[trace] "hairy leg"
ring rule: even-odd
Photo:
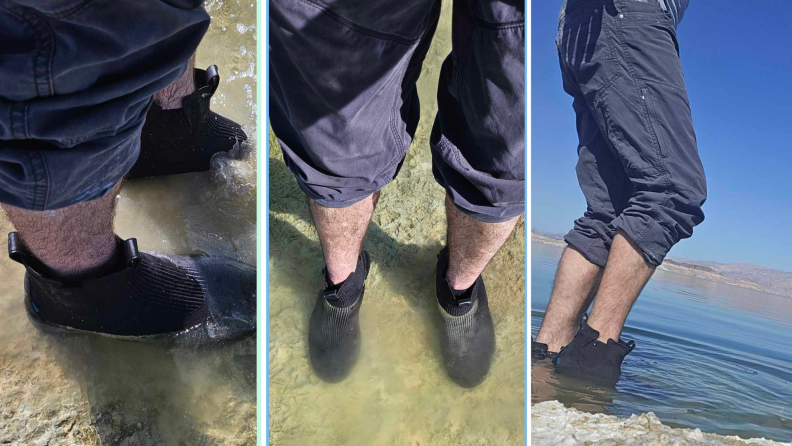
[[[120,180],[107,195],[100,199],[76,204],[65,208],[51,211],[32,211],[6,205],[2,206],[6,214],[33,255],[58,274],[66,276],[85,273],[107,262],[113,253],[116,245],[113,224],[116,198],[121,185]]]
[[[364,238],[379,197],[379,191],[351,206],[343,208],[331,208],[322,206],[309,199],[309,206],[313,220],[318,232],[330,280],[335,284],[341,283],[348,278],[351,273],[355,271],[358,257],[361,253]]]
[[[155,103],[159,105],[163,110],[178,109],[182,107],[182,99],[195,91],[194,71],[195,65],[195,54],[189,59],[187,68],[182,76],[168,86],[156,93],[154,97]]]
[[[486,223],[475,219],[458,210],[446,195],[446,212],[448,224],[448,232],[447,236],[449,251],[449,264],[446,277],[450,286],[456,290],[465,290],[473,284],[487,265],[505,242],[513,230],[519,217],[500,223]]]
[[[574,247],[569,246],[565,250],[559,264],[549,305],[535,341],[547,344],[549,352],[556,352],[571,342],[579,327],[579,322],[583,313],[589,306],[596,292],[602,274],[602,268],[590,262]]]
[[[615,237],[610,251],[606,267],[587,323],[600,333],[599,341],[605,342],[609,339],[618,340],[627,317],[635,301],[656,268],[648,263],[639,247],[620,230]]]

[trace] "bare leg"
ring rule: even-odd
[[[602,268],[590,262],[576,249],[569,246],[564,252],[559,264],[549,305],[538,334],[535,341],[547,344],[549,352],[556,352],[571,342],[579,327],[579,322],[583,313],[589,306],[596,292],[601,276]]]
[[[324,255],[329,277],[333,284],[341,283],[348,278],[351,273],[355,271],[358,257],[362,250],[363,241],[375,207],[379,197],[378,191],[365,199],[346,208],[331,208],[322,206],[309,199],[309,205],[313,220],[318,232]]]
[[[608,339],[618,340],[627,317],[638,296],[656,269],[647,262],[639,247],[620,230],[615,237],[610,251],[606,267],[602,277],[601,283],[588,320],[588,324],[600,333],[599,340],[606,343]]]
[[[449,266],[446,276],[450,286],[456,290],[465,290],[473,284],[487,265],[505,242],[513,230],[519,217],[500,223],[484,223],[469,216],[457,209],[446,195],[446,212],[448,223]]]
[[[34,256],[58,274],[69,275],[89,271],[109,260],[115,249],[115,239],[113,223],[116,199],[121,183],[120,181],[106,196],[97,200],[76,204],[62,209],[51,211],[31,211],[6,205],[2,205],[8,217]]]
[[[182,99],[195,91],[194,75],[195,59],[195,54],[189,59],[187,68],[183,75],[171,84],[165,88],[156,93],[153,100],[165,110],[182,108]]]

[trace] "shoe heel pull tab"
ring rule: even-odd
[[[11,232],[8,236],[8,251],[10,259],[18,263],[25,265],[30,255],[30,253],[28,249],[17,232]]]
[[[332,289],[328,290],[324,290],[323,293],[324,298],[329,301],[336,301],[340,299],[338,295],[338,290],[336,289]]]
[[[472,296],[470,295],[466,295],[463,297],[464,296],[455,297],[456,302],[458,307],[459,306],[468,305],[472,305]]]
[[[218,88],[219,87],[220,79],[218,68],[216,65],[210,65],[206,70],[206,86],[210,87],[209,91],[211,97]]]
[[[137,265],[140,260],[140,256],[135,238],[131,238],[126,240],[122,244],[123,254],[127,267],[133,267]]]

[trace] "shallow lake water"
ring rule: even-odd
[[[253,337],[222,348],[210,350],[174,350],[102,338],[82,337],[59,338],[40,334],[28,321],[23,308],[23,268],[0,254],[0,437],[1,444],[48,445],[251,445],[256,443],[256,345]],[[177,254],[223,255],[256,265],[256,144],[246,144],[229,154],[216,158],[211,172],[126,182],[117,199],[116,232],[123,238],[136,237],[141,250]],[[202,68],[217,63],[222,82],[212,102],[212,109],[244,125],[252,143],[255,139],[256,43],[255,39],[256,5],[253,1],[209,0],[205,6],[214,20],[198,51],[196,66]],[[0,233],[3,238],[13,228],[0,212]]]
[[[658,271],[642,293],[628,318],[622,338],[635,340],[637,347],[624,361],[622,378],[614,389],[601,388],[555,374],[549,361],[532,362],[532,404],[553,400],[580,411],[615,415],[621,418],[652,412],[665,424],[680,428],[700,428],[702,432],[786,441],[792,440],[792,332],[792,299],[667,272]],[[537,333],[548,302],[561,248],[532,243],[531,323],[533,336]]]
[[[483,274],[496,329],[497,352],[487,381],[475,389],[461,389],[446,376],[442,363],[436,325],[438,317],[434,286],[436,255],[445,242],[444,190],[432,178],[429,134],[436,110],[435,94],[441,63],[450,50],[450,1],[444,1],[441,20],[418,85],[422,114],[417,133],[397,180],[384,188],[364,245],[374,261],[366,285],[366,295],[361,311],[362,350],[360,360],[351,375],[340,384],[326,384],[313,374],[307,352],[308,321],[321,285],[321,271],[324,265],[317,235],[311,223],[305,197],[283,163],[277,141],[270,132],[269,169],[269,388],[270,444],[281,446],[324,445],[522,445],[525,441],[525,359],[524,226],[522,219],[513,235]]]

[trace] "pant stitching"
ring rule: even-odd
[[[9,108],[9,122],[11,129],[11,134],[12,138],[16,139],[17,135],[15,130],[14,119],[14,106],[10,107]]]
[[[378,178],[384,181],[392,180],[387,173],[391,168],[405,157],[409,147],[399,135],[396,126],[396,122],[398,119],[398,101],[403,91],[400,87],[394,98],[389,125],[392,136],[398,148],[396,156],[388,162],[382,174]],[[400,85],[402,85],[413,58],[422,40],[427,37],[426,34],[430,26],[434,26],[431,22],[438,19],[432,9],[424,20],[423,30],[409,59],[404,64]],[[417,87],[414,92],[417,96]]]
[[[49,185],[52,184],[51,179],[49,174],[49,170],[47,165],[46,158],[39,153],[40,160],[43,166],[43,172],[45,176],[45,185],[43,188],[43,195],[44,193],[43,201],[43,205],[42,209],[47,209],[48,206],[50,189]]]
[[[393,41],[393,42],[405,45],[410,45],[415,43],[420,40],[420,37],[416,39],[411,39],[402,37],[380,32],[367,28],[361,26],[343,17],[331,10],[322,6],[307,0],[297,0],[303,3],[320,10],[321,12],[337,22],[349,28],[370,36],[385,40]]]
[[[59,12],[52,13],[52,17],[55,18],[63,19],[72,17],[78,14],[88,7],[95,0],[85,0],[81,3],[76,5]]]
[[[17,7],[17,14],[31,25],[36,33],[36,41],[41,46],[37,50],[34,59],[34,71],[36,92],[37,96],[49,96],[54,95],[54,88],[52,83],[51,68],[52,60],[54,56],[54,35],[52,30],[42,19],[39,15],[29,8]],[[40,73],[42,62],[41,60],[47,50],[50,54],[46,59],[43,67],[44,73]],[[43,77],[47,90],[46,95],[42,95],[40,84]]]
[[[398,104],[402,90],[400,87],[395,95],[390,115],[389,129],[398,149],[396,154],[386,165],[384,172],[389,171],[393,165],[400,161],[405,156],[409,146],[404,141],[399,135],[396,127]],[[410,61],[416,52],[413,49],[413,53],[406,62],[402,62],[403,66],[403,72],[401,76],[401,81],[400,86],[404,81]],[[385,180],[388,179],[386,173],[382,173],[378,178]]]
[[[31,14],[24,8],[14,4],[10,4],[4,0],[0,4],[6,12],[27,26],[33,29],[37,33],[34,33],[37,44],[42,46],[42,48],[37,50],[36,56],[33,59],[33,65],[34,85],[37,97],[42,95],[39,86],[39,82],[37,78],[38,74],[38,60],[40,56],[40,52],[44,50],[44,46],[41,42],[39,31],[40,31],[36,17],[31,18]],[[15,131],[14,134],[16,136]]]
[[[38,210],[36,204],[37,206],[38,190],[39,178],[38,171],[36,168],[35,163],[33,159],[33,150],[27,150],[26,153],[30,162],[32,172],[34,177],[33,194],[31,206],[31,210]]]
[[[637,78],[647,84],[650,83],[657,84],[661,84],[679,91],[685,93],[686,96],[687,94],[687,90],[661,80],[649,79],[642,77]]]
[[[497,30],[504,29],[517,28],[524,27],[524,21],[513,21],[501,23],[494,23],[483,20],[475,17],[470,17],[471,21],[476,25],[483,28]]]
[[[655,204],[649,209],[655,218],[647,226],[641,233],[638,240],[634,240],[635,243],[640,243],[659,218],[657,210],[658,206],[664,206],[669,201],[672,187],[668,172],[661,157],[659,157],[657,167],[661,168],[663,173],[663,180],[666,186],[666,190],[664,194],[664,198],[659,205]],[[619,37],[619,44],[624,54],[626,64],[632,78],[633,83],[639,94],[643,95],[635,72],[632,59],[628,53],[621,22],[617,19],[617,30]],[[657,153],[659,149],[652,125],[647,110],[646,114],[647,124],[647,130],[649,130]],[[646,102],[644,99],[642,107],[646,108]]]
[[[29,109],[31,104],[28,100],[25,104],[25,106],[23,115],[24,125],[24,130],[25,136],[26,138],[30,138],[29,123]]]

